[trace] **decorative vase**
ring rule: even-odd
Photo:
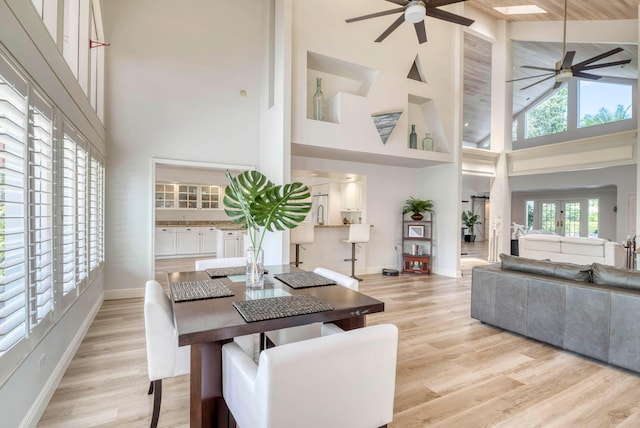
[[[324,100],[322,91],[321,86],[321,78],[316,78],[317,84],[317,88],[315,93],[313,97],[313,119],[315,120],[324,121]]]
[[[411,218],[416,221],[419,221],[423,219],[423,215],[419,213],[415,213],[411,215]]]
[[[248,247],[246,255],[246,288],[251,290],[264,289],[264,252],[260,248],[256,254],[253,247]]]
[[[413,149],[417,149],[417,135],[415,129],[415,124],[412,124],[411,127],[411,132],[409,138],[409,148]]]
[[[425,137],[422,141],[422,148],[423,150],[432,151],[434,150],[434,141],[432,137],[431,138],[430,133],[426,133]]]

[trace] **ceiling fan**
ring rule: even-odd
[[[385,0],[403,7],[397,8],[348,19],[345,21],[349,23],[398,13],[402,13],[374,42],[381,42],[387,37],[405,21],[407,21],[414,24],[417,37],[420,44],[427,42],[427,38],[424,21],[425,16],[427,16],[462,25],[469,26],[475,21],[443,10],[438,9],[438,7],[461,2],[467,0]]]
[[[623,49],[619,47],[606,52],[583,61],[577,64],[572,64],[576,51],[566,51],[567,8],[567,0],[565,0],[564,11],[563,44],[563,58],[555,64],[555,68],[551,68],[523,65],[522,68],[547,71],[547,73],[510,80],[506,82],[511,82],[540,77],[544,78],[522,88],[524,90],[555,77],[555,83],[552,89],[557,89],[565,82],[574,77],[583,79],[598,80],[602,78],[602,76],[584,72],[591,70],[630,63],[631,59],[610,62],[598,64],[592,64],[598,61],[623,51]]]

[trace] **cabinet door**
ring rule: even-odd
[[[198,209],[198,185],[179,184],[178,187],[178,208]]]
[[[163,256],[174,255],[176,252],[176,229],[172,227],[166,228],[155,228],[155,256]]]
[[[220,199],[221,193],[220,187],[216,185],[200,185],[200,209],[221,209]]]
[[[341,211],[361,211],[361,182],[353,182],[351,183],[345,183],[341,184]]]
[[[237,257],[237,237],[233,236],[228,236],[223,239],[223,253],[222,257],[226,258],[229,257]]]
[[[176,191],[177,185],[168,183],[156,183],[155,192],[155,207],[159,209],[172,209],[176,208]]]
[[[176,235],[176,254],[195,254],[199,253],[199,247],[200,239],[199,228],[186,227],[178,228]]]
[[[201,239],[200,246],[200,254],[212,254],[216,253],[217,246],[216,237],[216,229],[213,227],[201,227],[200,230],[201,230],[200,239]]]

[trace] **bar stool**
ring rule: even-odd
[[[362,281],[362,279],[355,276],[355,252],[356,244],[366,243],[369,242],[370,232],[370,224],[351,224],[349,228],[349,235],[348,239],[341,241],[346,243],[350,243],[352,247],[352,257],[349,259],[344,259],[344,261],[351,261],[351,277],[357,279],[358,281]]]
[[[314,227],[313,223],[309,222],[301,222],[298,226],[291,230],[291,243],[295,245],[295,266],[297,267],[302,263],[299,258],[299,250],[301,244],[312,244],[314,241]]]

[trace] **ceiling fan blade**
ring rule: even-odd
[[[348,23],[364,20],[377,17],[384,16],[396,13],[403,12],[404,12],[404,8],[398,8],[385,11],[370,14],[352,18],[345,20]]]
[[[417,23],[414,23],[416,34],[418,38],[419,44],[421,44],[427,42],[427,38],[424,20]]]
[[[574,78],[575,77],[592,80],[598,80],[602,78],[602,76],[594,75],[589,73],[577,72],[574,71],[573,74]]]
[[[571,68],[571,65],[575,56],[576,51],[567,51],[565,55],[561,65],[561,69],[567,69]]]
[[[514,82],[528,79],[535,78],[552,75],[556,73],[544,73],[546,74],[542,74],[525,77],[506,81],[507,83],[512,82]]]
[[[447,5],[462,2],[467,0],[430,0],[427,4],[427,8],[439,7]]]
[[[381,42],[387,37],[397,28],[405,21],[404,14],[402,14],[374,41],[376,42]]]
[[[474,20],[439,9],[430,7],[427,7],[426,11],[426,15],[435,18],[454,23],[466,26],[469,26],[475,22]]]
[[[537,70],[553,72],[556,73],[557,71],[556,69],[541,67],[524,65],[520,67],[522,68],[533,69]]]
[[[578,68],[578,71],[589,70],[607,67],[620,65],[629,64],[631,61],[631,59],[626,59],[628,60],[623,60],[606,63],[590,65]],[[575,70],[576,66],[574,66]]]
[[[553,75],[550,76],[535,82],[529,85],[522,88],[520,89],[523,90],[524,90],[536,85],[550,79],[556,77]]]
[[[598,61],[607,57],[623,51],[623,49],[619,47],[599,55],[593,57],[574,65],[574,67],[579,67],[579,68],[592,63]]]
[[[553,87],[553,89],[557,89],[561,86],[563,82],[557,81],[556,82]]]
[[[386,0],[386,1],[403,6],[405,6],[410,2],[407,0]]]

